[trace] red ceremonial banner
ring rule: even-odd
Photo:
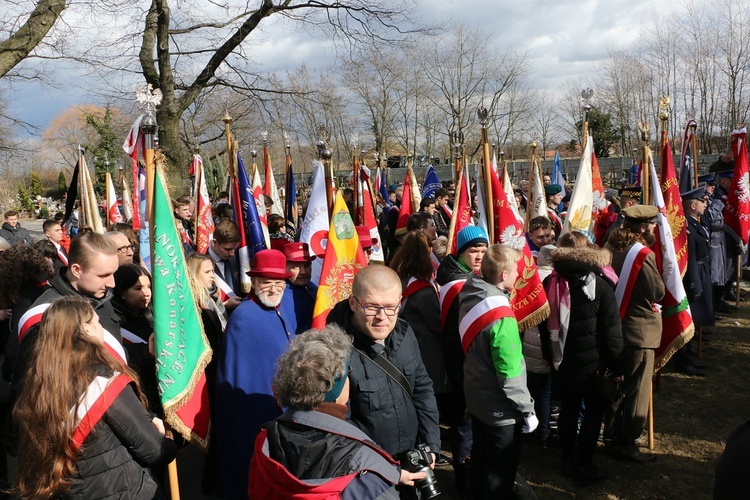
[[[725,225],[729,227],[740,238],[742,245],[747,246],[750,229],[750,174],[748,168],[748,158],[746,140],[746,127],[732,132],[732,150],[734,158],[734,172],[728,194],[724,214]]]
[[[545,291],[523,230],[513,211],[497,176],[493,175],[491,180],[492,194],[494,205],[495,242],[512,247],[522,252],[523,256],[518,263],[518,278],[514,286],[510,302],[519,326],[519,331],[535,326],[548,317],[550,311]]]

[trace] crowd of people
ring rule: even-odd
[[[657,208],[640,204],[640,188],[628,187],[610,196],[610,213],[590,235],[574,231],[560,235],[564,218],[562,187],[545,180],[549,215],[531,218],[525,234],[551,307],[549,318],[521,332],[509,301],[518,277],[519,250],[491,242],[483,229],[470,225],[456,233],[453,253],[448,243],[456,185],[447,181],[409,217],[404,234],[395,231],[403,189],[394,185],[390,207],[382,209],[379,240],[367,228],[357,227],[361,247],[369,257],[375,244],[383,247],[385,263],[371,263],[355,274],[349,296],[329,312],[324,329],[311,330],[317,291],[311,265],[318,257],[277,217],[268,219],[271,247],[253,255],[250,293],[244,290],[236,255],[242,237],[223,195],[214,207],[215,228],[206,254],[194,252],[193,199],[187,196],[174,200],[174,215],[187,255],[187,271],[196,285],[195,304],[214,355],[206,370],[212,427],[202,480],[203,492],[226,498],[431,498],[441,490],[432,471],[436,464],[452,465],[457,494],[474,499],[536,497],[518,473],[523,443],[561,449],[560,471],[578,487],[605,480],[608,472],[594,462],[601,432],[605,453],[641,464],[655,459],[636,445],[645,426],[655,350],[661,339],[661,314],[656,306],[666,291],[652,249]],[[139,238],[125,222],[101,234],[64,224],[60,217],[43,222],[44,239],[35,243],[10,210],[0,233],[0,317],[4,342],[0,394],[4,439],[0,473],[6,489],[29,498],[163,498],[165,469],[183,442],[165,430],[155,372],[151,278],[140,259]],[[724,229],[721,216],[730,170],[712,174],[700,188],[683,193],[690,259],[684,282],[696,326],[712,326],[718,315],[734,311],[723,299],[730,294],[736,260],[743,256]],[[691,342],[677,354],[677,369],[694,376],[704,374]],[[515,193],[522,212],[528,200],[528,183],[522,180]],[[10,479],[5,462],[7,454],[18,458],[18,476]],[[450,458],[440,452],[445,438]]]

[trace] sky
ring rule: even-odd
[[[678,8],[681,0],[644,1],[640,0],[527,0],[523,2],[502,0],[421,0],[416,9],[416,15],[429,24],[444,25],[451,21],[461,21],[467,26],[476,26],[493,35],[498,49],[512,49],[527,53],[531,67],[530,82],[534,88],[558,89],[565,81],[589,74],[598,62],[606,59],[608,50],[628,47],[638,41],[642,23],[648,22],[656,16],[668,16]],[[11,85],[0,80],[0,88],[9,104],[8,113],[43,129],[59,113],[73,105],[92,102],[91,88],[102,84],[86,74],[83,70],[68,63],[50,62],[47,66],[59,83],[59,87],[49,87],[36,82],[15,82]],[[252,59],[267,72],[294,70],[304,63],[309,67],[324,66],[334,60],[336,53],[319,35],[314,37],[286,21],[268,23],[252,40]],[[89,22],[73,3],[63,14],[63,20],[68,24]],[[114,38],[129,28],[120,21],[112,21],[107,30],[115,50],[119,42]],[[213,8],[209,2],[197,0],[194,15],[200,16],[199,8]],[[0,6],[0,18],[6,7]],[[31,61],[21,64],[35,64]]]

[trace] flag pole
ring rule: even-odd
[[[639,129],[641,133],[642,151],[642,201],[644,205],[651,204],[650,175],[650,159],[649,136],[649,125],[645,122],[640,122]]]
[[[483,157],[484,163],[483,167],[484,185],[485,191],[484,195],[485,199],[485,206],[489,241],[493,243],[496,241],[494,232],[495,228],[494,219],[494,200],[492,190],[491,174],[493,176],[491,162],[490,151],[487,132],[487,127],[489,120],[489,112],[484,106],[480,106],[477,111],[478,116],[481,126],[481,137],[483,152]]]
[[[641,132],[642,150],[642,200],[644,205],[651,205],[652,199],[650,172],[649,125],[644,121],[640,123],[639,128]],[[650,379],[649,388],[649,402],[648,425],[648,446],[650,450],[654,451],[654,415],[653,392],[653,374]],[[663,113],[659,115],[662,120],[662,126],[666,131],[666,120],[669,114]]]
[[[452,140],[454,159],[454,173],[453,177],[454,183],[457,187],[462,171],[461,156],[461,149],[463,141],[463,137],[461,133],[457,131],[450,132],[450,135]]]
[[[535,204],[537,194],[534,192],[535,188],[534,178],[535,166],[536,150],[537,144],[535,140],[530,143],[531,152],[530,159],[529,177],[528,179],[530,196],[529,201]],[[529,210],[528,206],[525,214],[524,231],[528,229],[533,210]]]
[[[329,147],[328,142],[331,136],[330,131],[322,124],[318,126],[319,139],[316,144],[320,159],[324,167],[326,195],[329,223],[332,216],[333,206],[335,199],[332,165],[332,152]]]
[[[285,147],[285,173],[286,171],[285,182],[284,195],[282,198],[282,205],[285,221],[285,226],[289,226],[287,218],[287,201],[289,196],[296,196],[296,193],[290,193],[288,188],[290,184],[288,177],[289,175],[293,175],[290,170],[291,162],[291,146],[288,133],[284,131]],[[291,221],[294,226],[296,227],[296,221]]]
[[[352,151],[353,188],[354,213],[351,214],[354,225],[360,225],[359,214],[360,209],[359,205],[360,187],[360,176],[358,159],[357,154],[358,136],[356,133],[351,135]]]
[[[236,175],[235,168],[234,169],[235,159],[233,156],[232,137],[231,126],[233,119],[228,112],[228,108],[225,108],[225,113],[221,119],[225,126],[225,133],[227,141],[227,156],[228,160],[227,165],[227,174],[230,179]]]
[[[79,174],[78,181],[79,185],[78,188],[79,210],[79,230],[86,225],[84,203],[84,187],[82,170],[85,166],[83,162],[84,151],[80,144],[79,144],[77,149],[78,153]]]
[[[697,129],[697,123],[698,122],[694,121],[689,125],[692,130],[691,141],[691,146],[693,157],[693,186],[698,186],[698,156]]]

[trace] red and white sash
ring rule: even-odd
[[[42,303],[27,310],[21,317],[18,324],[18,342],[20,343],[30,328],[40,323],[44,312],[50,307],[51,303]]]
[[[459,327],[459,332],[464,352],[466,352],[474,339],[482,329],[501,319],[508,317],[514,317],[514,315],[507,298],[501,295],[496,295],[485,298],[470,309],[460,322]]]
[[[70,413],[74,412],[75,427],[72,438],[77,452],[80,448],[90,433],[122,391],[126,388],[129,383],[133,382],[131,378],[121,373],[116,373],[110,378],[98,376],[91,383],[82,397],[77,408],[72,408]]]
[[[64,266],[68,266],[68,259],[62,247],[58,247],[57,249],[57,253],[58,257]]]
[[[556,227],[556,231],[559,235],[559,233],[562,229],[563,224],[561,218],[553,209],[549,208],[547,209],[548,215],[548,216],[555,226]]]
[[[408,282],[406,287],[402,293],[401,310],[403,310],[409,297],[416,292],[425,288],[431,287],[437,296],[437,291],[434,286],[430,281],[420,280],[414,277],[411,277]]]
[[[103,329],[103,344],[105,348],[110,354],[119,359],[124,363],[127,364],[127,357],[124,349],[121,343],[109,332],[105,329]]]
[[[441,328],[444,328],[448,312],[450,310],[451,306],[466,282],[466,279],[459,279],[447,283],[441,287],[439,294],[439,298],[441,314]]]
[[[430,257],[433,268],[433,278],[437,271],[440,265],[440,262],[437,257],[433,252],[430,252]]]
[[[139,336],[132,332],[126,329],[121,327],[120,332],[124,343],[135,344],[147,344],[147,341],[143,339]]]
[[[215,284],[216,283],[219,290],[219,297],[222,303],[230,298],[236,296],[235,292],[232,289],[216,272],[214,275]]]
[[[51,303],[43,303],[29,309],[21,318],[18,325],[18,341],[21,342],[30,328],[39,324],[45,311],[51,306]],[[114,356],[126,363],[127,359],[125,352],[120,342],[110,333],[106,330],[103,330],[104,336],[103,343],[105,348]]]
[[[647,247],[640,243],[635,243],[628,252],[621,270],[615,292],[621,319],[624,319],[636,280],[646,258],[652,251]]]

